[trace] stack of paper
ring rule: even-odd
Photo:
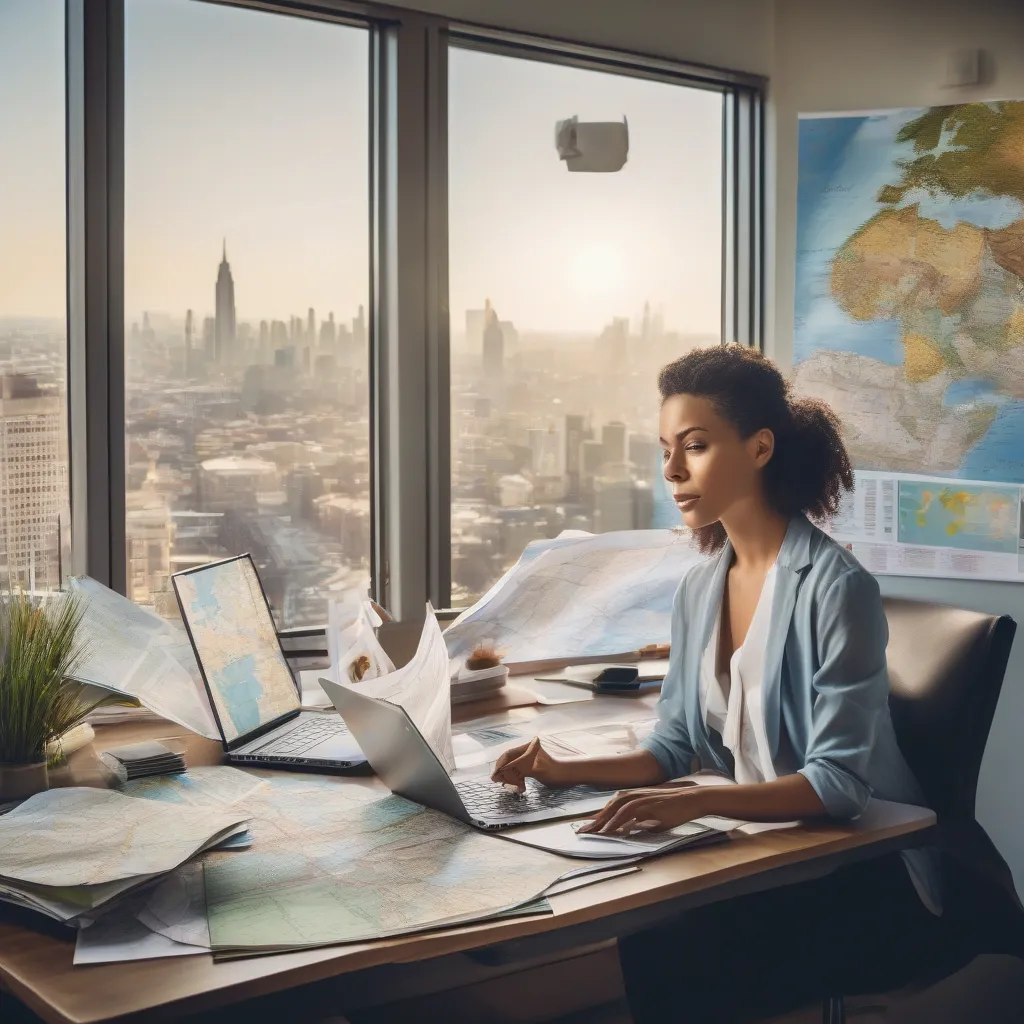
[[[75,787],[39,793],[0,818],[0,899],[31,908],[70,925],[111,901],[172,870],[199,853],[245,831],[246,815],[239,810],[220,807],[197,808],[178,804],[134,799],[113,791]]]
[[[101,753],[101,759],[114,773],[122,783],[142,778],[158,775],[180,774],[187,769],[182,752],[174,751],[157,741],[147,741],[107,750]]]

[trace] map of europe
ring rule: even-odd
[[[860,116],[809,116],[800,121],[796,294],[793,381],[797,391],[827,400],[843,421],[847,445],[856,469],[1016,484],[1024,483],[1024,101],[1008,101],[905,110]],[[981,550],[992,550],[991,524],[1008,523],[1008,539],[1016,527],[1001,513],[1003,499],[971,488],[949,491],[964,506],[958,514],[937,490],[921,522],[909,509],[913,494],[900,492],[900,517],[912,536],[965,539],[985,516]],[[1006,509],[1016,509],[1016,492],[1008,490]]]

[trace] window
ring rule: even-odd
[[[0,4],[0,250],[0,496],[19,495],[20,501],[5,500],[0,519],[0,580],[36,590],[59,587],[64,555],[62,537],[69,527],[66,392],[66,302],[64,40],[64,5],[62,0],[3,0]]]
[[[185,0],[127,0],[125,18],[125,229],[126,533],[129,597],[164,614],[176,614],[170,573],[241,552],[253,553],[280,628],[324,622],[331,591],[369,584],[370,494],[368,346],[369,240],[369,32],[364,28]]]
[[[728,339],[758,345],[762,326],[762,79],[451,22],[443,17],[358,1],[0,0],[0,441],[0,567],[27,585],[55,586],[71,555],[64,542],[74,511],[74,567],[168,617],[177,614],[170,578],[173,572],[249,551],[260,569],[279,627],[319,627],[332,593],[368,587],[401,621],[419,618],[427,598],[437,607],[464,605],[487,588],[531,540],[572,528],[601,531],[666,525],[676,520],[661,481],[656,442],[656,369],[692,347]],[[571,174],[553,145],[555,121],[629,118],[630,160],[615,174]]]
[[[449,52],[449,271],[451,323],[451,605],[470,604],[513,564],[529,541],[571,528],[599,532],[677,524],[678,515],[663,485],[657,426],[657,369],[695,347],[721,342],[723,299],[723,91],[453,47]],[[573,115],[592,121],[629,120],[629,162],[617,173],[569,173],[553,145],[555,122]]]

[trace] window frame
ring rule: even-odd
[[[453,46],[714,90],[723,93],[722,340],[764,347],[764,101],[766,80],[761,76],[458,21],[383,4],[341,0],[188,0],[364,27],[370,33],[370,224],[368,333],[370,357],[371,591],[400,623],[421,621],[427,600],[447,618],[451,593],[450,319],[448,305],[448,52]],[[69,476],[72,517],[72,569],[123,593],[127,585],[125,495],[124,256],[124,0],[66,0]],[[319,632],[305,627],[281,631],[299,642]]]

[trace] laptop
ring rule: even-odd
[[[398,705],[359,693],[357,689],[339,685],[330,680],[320,679],[321,685],[347,724],[374,771],[394,793],[420,804],[443,812],[465,823],[480,829],[501,829],[534,822],[582,816],[598,810],[619,790],[602,790],[587,786],[558,789],[547,787],[530,779],[522,796],[486,779],[454,781],[404,709]]]
[[[267,767],[349,768],[365,763],[366,759],[340,716],[302,709],[299,685],[286,659],[261,582],[251,557],[247,554],[176,573],[171,578],[183,622],[189,636],[229,762]]]

